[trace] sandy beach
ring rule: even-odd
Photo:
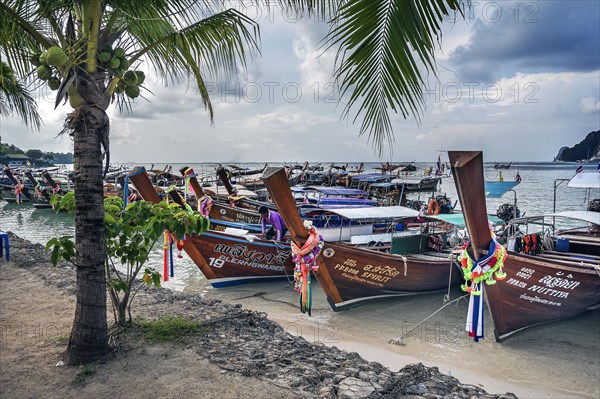
[[[202,397],[211,398],[266,397],[273,398],[306,397],[396,397],[403,392],[418,397],[462,397],[514,398],[514,395],[490,395],[476,385],[460,384],[455,378],[416,363],[396,372],[372,360],[388,363],[396,370],[398,363],[390,364],[387,352],[346,340],[340,340],[337,348],[306,340],[290,333],[268,319],[265,314],[243,309],[241,305],[230,305],[217,300],[204,300],[195,295],[177,293],[164,289],[141,289],[134,308],[134,318],[155,318],[166,315],[185,316],[209,320],[211,327],[205,336],[180,344],[148,344],[138,333],[115,334],[110,355],[91,366],[67,367],[60,365],[61,353],[65,350],[74,311],[74,273],[72,267],[50,267],[41,247],[11,236],[13,262],[0,262],[0,398],[45,397],[105,397],[117,394],[121,397]],[[361,392],[361,379],[372,382]],[[364,360],[356,351],[370,355],[371,359]],[[405,359],[413,363],[419,359]]]

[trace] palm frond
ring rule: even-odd
[[[329,48],[338,46],[335,76],[340,88],[340,99],[348,98],[341,115],[345,119],[352,113],[354,123],[361,117],[360,134],[367,134],[380,156],[386,143],[391,147],[394,137],[389,111],[400,112],[404,118],[412,114],[419,123],[425,104],[421,67],[435,74],[435,38],[439,42],[443,18],[453,12],[462,12],[462,0],[355,0],[342,3],[337,16],[331,22],[331,29],[326,38]]]
[[[37,110],[37,105],[33,97],[25,87],[21,83],[17,81],[10,67],[4,61],[0,60],[0,114],[4,117],[16,115],[27,125],[39,131],[42,120]]]
[[[134,9],[131,4],[111,2],[111,6],[119,7],[120,18],[114,25],[114,32],[122,31],[121,39],[118,43],[126,49],[131,56],[131,64],[141,60],[147,61],[149,65],[162,80],[166,84],[178,82],[190,78],[194,80],[198,88],[204,106],[208,111],[212,121],[213,113],[206,85],[206,80],[218,81],[231,78],[241,68],[245,68],[247,59],[257,52],[259,35],[258,26],[243,14],[233,9],[224,10],[206,17],[204,15],[214,11],[215,3],[211,3],[212,8],[208,11],[199,9],[186,0],[178,2],[169,2],[170,8],[160,7],[163,1],[155,0],[142,10]],[[193,16],[202,18],[186,26],[184,23],[191,22]]]

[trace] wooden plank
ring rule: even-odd
[[[570,256],[560,255],[556,255],[544,253],[540,253],[542,254],[535,255],[546,258],[572,262],[583,262],[583,263],[592,265],[595,264],[599,264],[600,266],[600,260],[598,259],[587,259],[575,258]]]
[[[483,167],[483,157],[481,151],[449,151],[448,154],[450,161],[457,191],[463,213],[473,252],[475,259],[480,258],[481,254],[487,253],[491,240],[491,236],[488,223],[485,198]]]
[[[199,183],[196,177],[197,176],[191,176],[189,179],[189,183],[192,187],[194,191],[196,194],[196,198],[199,199],[203,196],[205,195],[205,193],[202,187]],[[186,166],[182,168],[181,167],[180,172],[185,179],[185,174],[186,172],[189,168]]]
[[[578,256],[587,257],[600,260],[600,256],[594,255],[586,254],[571,252],[561,252],[557,251],[545,250],[544,253],[547,254],[563,255]]]
[[[291,234],[293,240],[300,246],[306,241],[309,235],[299,215],[296,203],[291,192],[288,179],[284,169],[279,168],[270,167],[266,168],[262,178],[271,197]],[[339,291],[334,282],[325,263],[322,255],[319,255],[317,261],[319,265],[319,269],[317,277],[324,290],[334,303],[340,303],[343,301]]]
[[[227,173],[226,169],[221,166],[219,166],[217,170],[217,174],[220,179],[222,182],[229,195],[235,194],[236,191],[231,184],[228,176]]]
[[[562,235],[562,234],[557,236],[557,238],[566,238],[570,240],[568,241],[583,241],[587,243],[600,243],[600,237],[591,237],[580,235],[566,235],[568,234]]]

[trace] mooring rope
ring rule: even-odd
[[[404,337],[405,337],[424,323],[443,309],[449,305],[460,300],[461,299],[465,298],[471,294],[466,294],[456,299],[446,303],[440,308],[426,318],[411,329],[405,333],[399,338],[393,338],[388,341],[388,343],[398,345],[405,345],[403,341]]]

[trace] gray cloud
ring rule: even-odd
[[[493,2],[481,4],[477,3],[472,12],[476,19],[471,30],[472,34],[469,42],[454,49],[449,56],[449,60],[463,81],[492,81],[503,76],[510,76],[515,72],[530,73],[543,72],[588,71],[600,69],[600,3],[596,1],[547,1],[532,3]]]

